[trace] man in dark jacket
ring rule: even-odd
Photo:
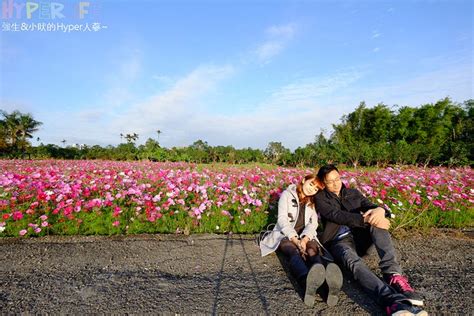
[[[377,205],[371,202],[356,189],[346,188],[342,183],[338,169],[333,165],[327,165],[320,168],[318,172],[318,177],[325,185],[325,189],[316,194],[316,208],[322,219],[324,230],[320,240],[329,250],[336,260],[351,272],[353,276],[368,293],[377,298],[379,303],[385,306],[389,315],[428,315],[425,311],[414,305],[422,306],[423,302],[419,295],[413,290],[408,281],[402,274],[402,270],[397,261],[389,230],[390,224],[390,213]],[[372,244],[374,244],[380,258],[379,266],[387,283],[378,278],[366,265],[362,258]]]

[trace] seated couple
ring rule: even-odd
[[[314,306],[316,293],[324,283],[327,290],[327,304],[332,307],[338,303],[338,293],[342,286],[343,278],[341,271],[336,263],[348,270],[356,281],[385,309],[388,315],[428,315],[419,306],[423,306],[423,300],[411,287],[395,257],[395,250],[388,230],[390,213],[367,199],[356,189],[346,188],[342,183],[338,169],[333,165],[327,165],[320,168],[317,175],[306,175],[300,183],[291,185],[281,194],[278,205],[278,220],[272,232],[268,233],[260,243],[261,255],[265,256],[278,250],[288,259],[290,271],[305,291],[304,298],[305,305]],[[383,280],[370,270],[362,259],[371,245],[374,245],[380,258],[379,266],[383,275]],[[319,240],[316,231],[318,227],[318,213],[325,227]]]

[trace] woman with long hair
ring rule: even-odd
[[[288,260],[290,271],[305,291],[304,298],[305,304],[312,307],[315,301],[315,296],[318,288],[326,282],[328,287],[327,305],[332,306],[337,304],[338,299],[337,295],[342,285],[342,273],[336,264],[323,260],[321,256],[320,244],[317,237],[318,218],[313,198],[316,193],[323,188],[316,176],[312,174],[304,177],[300,183],[290,185],[280,196],[278,207],[278,219],[273,231],[267,234],[260,243],[261,255],[265,256],[277,250],[281,251]]]

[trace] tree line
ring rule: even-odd
[[[29,140],[42,124],[34,119],[31,114],[24,114],[17,111],[10,113],[1,110],[0,129],[0,157],[6,158],[59,159],[88,159],[178,161],[201,163],[215,163],[219,162],[236,164],[253,163],[268,163],[286,166],[313,166],[328,163],[336,163],[356,166],[383,166],[391,164],[472,166],[474,159],[474,100],[469,100],[460,104],[446,98],[432,104],[426,104],[419,107],[390,107],[382,103],[370,108],[363,102],[352,112],[342,117],[339,123],[332,125],[333,131],[328,137],[322,132],[316,136],[314,142],[292,151],[279,142],[270,142],[265,150],[248,148],[237,149],[232,146],[210,146],[206,141],[198,140],[189,146],[166,148],[159,145],[158,139],[148,138],[143,145],[135,145],[140,136],[135,133],[126,135],[120,134],[121,140],[127,140],[116,146],[65,146],[65,139],[62,147],[54,144],[31,146]],[[157,130],[158,136],[163,132]]]

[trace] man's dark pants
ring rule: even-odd
[[[391,274],[395,273],[402,274],[402,270],[396,260],[395,249],[392,243],[390,233],[386,230],[370,226],[369,228],[359,229],[352,229],[352,232],[341,240],[333,241],[328,244],[329,250],[337,261],[347,269],[352,272],[354,279],[373,297],[377,297],[378,302],[384,306],[389,306],[395,302],[406,300],[405,296],[397,292],[378,277],[369,269],[361,257],[365,254],[372,244],[374,244],[378,253],[380,259],[379,266],[383,274]]]

